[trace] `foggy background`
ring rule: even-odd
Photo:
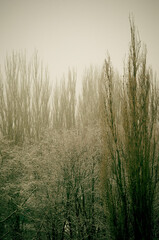
[[[132,1],[126,0],[52,0],[0,0],[0,64],[3,65],[6,54],[10,55],[12,51],[26,51],[28,57],[32,56],[35,50],[38,50],[39,56],[48,67],[51,76],[51,80],[60,79],[64,72],[66,76],[69,68],[74,68],[77,72],[79,81],[85,67],[89,67],[90,64],[101,67],[108,50],[114,67],[121,73],[123,69],[123,62],[128,52],[128,48],[130,39],[129,18],[129,14],[133,13],[136,25],[139,31],[141,40],[147,45],[148,53],[148,61],[159,76],[159,29],[158,25],[159,21],[159,0],[134,0]]]

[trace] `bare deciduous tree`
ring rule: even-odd
[[[158,139],[159,135],[157,126],[158,122],[158,94],[151,70],[146,65],[146,50],[140,52],[141,44],[136,32],[134,21],[130,18],[131,41],[127,68],[124,74],[123,84],[118,105],[122,107],[118,115],[116,109],[114,78],[113,69],[109,58],[105,62],[103,76],[104,86],[102,106],[102,128],[104,132],[103,137],[103,144],[104,156],[102,174],[103,195],[106,206],[107,217],[111,239],[154,239],[155,235],[154,208],[154,204],[156,189],[158,182],[158,167],[159,163],[158,146]]]

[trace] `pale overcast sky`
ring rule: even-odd
[[[0,0],[0,63],[3,64],[6,53],[10,54],[12,50],[21,51],[26,50],[28,56],[32,55],[35,49],[37,49],[40,57],[48,66],[50,74],[53,79],[60,76],[67,71],[68,67],[74,67],[80,74],[83,69],[91,64],[96,65],[102,65],[108,50],[115,68],[122,72],[124,58],[128,51],[128,47],[130,38],[129,23],[129,13],[134,13],[135,22],[140,34],[141,40],[147,45],[148,53],[148,61],[159,76],[159,0],[69,0]]]

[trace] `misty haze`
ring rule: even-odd
[[[159,239],[159,87],[159,29],[157,25],[159,21],[159,2],[155,0],[128,1],[122,0],[117,1],[101,0],[44,0],[27,1],[21,0],[0,0],[0,31],[1,35],[0,48],[0,187],[0,240],[155,240]]]

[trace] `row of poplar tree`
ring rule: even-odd
[[[158,113],[159,99],[158,88],[152,71],[146,64],[146,48],[141,49],[141,43],[136,31],[133,19],[130,19],[130,28],[131,38],[127,62],[124,67],[123,78],[113,70],[109,55],[105,61],[102,70],[91,67],[84,72],[79,96],[77,90],[77,73],[69,69],[67,78],[63,77],[59,83],[51,84],[48,72],[40,61],[36,52],[29,63],[25,55],[14,53],[6,58],[4,71],[0,74],[0,176],[0,239],[11,240],[55,240],[75,239],[84,240],[107,239],[144,240],[159,239],[159,186],[158,182],[159,178],[158,168],[159,164],[158,123],[159,117]]]

